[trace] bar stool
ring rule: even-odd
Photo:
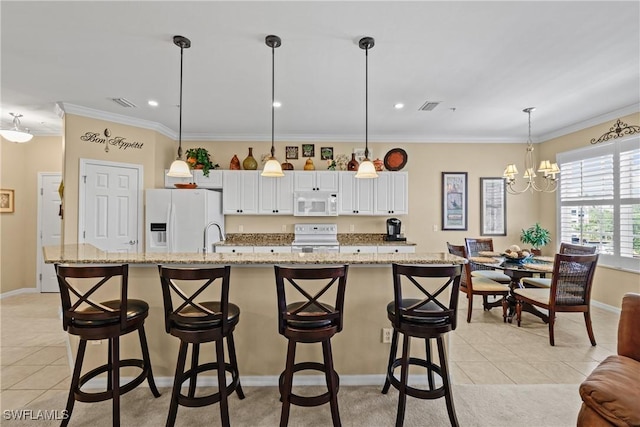
[[[444,339],[444,334],[456,329],[457,303],[462,266],[412,266],[393,264],[394,300],[387,305],[387,313],[393,327],[393,334],[385,384],[381,393],[386,394],[392,384],[399,392],[399,399],[396,426],[401,427],[404,422],[406,395],[423,399],[435,399],[445,396],[448,415],[452,426],[458,426],[451,390]],[[419,389],[408,385],[409,364],[427,368],[428,389]],[[423,338],[426,344],[426,360],[410,357],[410,337]],[[428,292],[424,285],[431,278],[448,279],[434,293]],[[436,339],[440,365],[436,365],[432,359],[431,346],[431,339]],[[399,332],[403,334],[403,343],[402,356],[396,359]],[[443,386],[436,388],[434,382],[434,372],[441,378]],[[409,295],[410,291],[420,294],[420,298],[403,298],[403,295]],[[400,380],[394,376],[394,369],[401,367]],[[448,302],[444,297],[437,297],[449,288]],[[417,290],[405,285],[413,284]]]
[[[174,426],[179,405],[190,407],[200,407],[220,402],[221,425],[230,426],[227,397],[235,391],[241,400],[245,397],[241,387],[233,337],[233,331],[239,322],[240,310],[238,306],[229,302],[230,267],[185,269],[169,268],[158,265],[163,295],[166,332],[181,339],[169,411],[166,426]],[[195,396],[198,375],[208,371],[217,371],[218,391],[205,396]],[[198,364],[200,344],[215,342],[216,361],[211,363]],[[220,296],[218,301],[202,301],[202,295],[218,278],[220,285]],[[191,368],[185,371],[186,355],[190,343],[192,347]],[[225,337],[227,341],[230,363],[225,363],[224,342]],[[181,393],[182,384],[189,379],[189,385],[187,396]],[[231,382],[227,385],[226,372],[231,373]],[[187,287],[194,292],[184,291]]]
[[[112,399],[112,418],[113,426],[120,426],[120,396],[134,389],[146,379],[154,397],[160,396],[154,381],[143,322],[148,315],[149,305],[140,299],[127,299],[128,287],[128,265],[78,267],[55,264],[62,305],[63,319],[63,329],[70,334],[78,336],[80,340],[66,407],[67,418],[62,421],[62,427],[68,425],[75,401],[86,402],[96,402]],[[108,340],[108,359],[107,363],[81,375],[83,361],[88,340]],[[138,330],[143,359],[130,359],[120,360],[119,349],[119,337]],[[81,390],[82,386],[90,380],[103,373],[107,373],[107,390],[100,392],[86,392]],[[137,367],[143,371],[126,385],[120,385],[120,371],[121,367]],[[111,287],[117,288],[120,299],[102,301],[96,301],[93,297]]]
[[[279,333],[288,339],[286,366],[279,379],[279,383],[282,405],[280,427],[287,426],[291,404],[305,407],[318,406],[329,402],[334,426],[341,426],[337,397],[339,386],[339,376],[334,369],[330,339],[343,328],[343,309],[348,265],[334,267],[310,268],[288,268],[275,266],[278,307],[278,323]],[[293,394],[292,387],[294,373],[305,370],[318,370],[325,374],[328,392],[311,397]],[[295,363],[296,343],[322,343],[323,363],[311,362]],[[296,293],[295,302],[291,302],[292,296]],[[285,283],[291,285],[285,287]],[[335,297],[329,295],[335,293]]]

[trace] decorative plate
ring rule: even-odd
[[[387,152],[384,158],[384,165],[387,170],[392,171],[398,171],[402,169],[406,165],[408,158],[407,154],[404,149],[399,148],[395,148]]]
[[[180,189],[195,189],[197,186],[197,184],[195,183],[175,183],[174,186]]]

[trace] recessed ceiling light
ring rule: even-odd
[[[274,107],[277,108],[281,107],[282,104],[278,101],[274,101],[273,104]]]
[[[404,104],[402,103],[396,103],[394,106],[395,109],[400,109],[404,108]]]
[[[158,102],[153,100],[149,100],[148,103],[149,106],[156,107],[158,106]]]

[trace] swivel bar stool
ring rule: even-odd
[[[275,266],[278,307],[278,323],[279,333],[288,339],[288,347],[285,371],[280,375],[279,383],[282,405],[280,427],[287,426],[291,404],[305,407],[318,406],[329,402],[334,426],[341,426],[339,414],[337,396],[339,385],[339,377],[334,369],[330,339],[343,328],[343,311],[348,265],[333,267],[309,268],[288,268]],[[328,390],[325,394],[309,397],[292,394],[293,374],[303,370],[317,370],[324,373]],[[295,363],[296,343],[322,343],[323,363],[311,362]]]
[[[143,322],[148,315],[149,305],[140,299],[127,299],[128,285],[128,265],[79,267],[56,264],[55,268],[61,296],[64,331],[80,338],[78,350],[66,407],[67,418],[62,421],[61,426],[68,425],[75,401],[86,402],[96,402],[112,399],[112,418],[113,426],[120,426],[120,396],[134,389],[146,379],[154,396],[160,396],[154,381]],[[86,345],[88,340],[108,340],[108,362],[82,375],[81,374]],[[119,337],[138,330],[143,359],[132,359],[120,360],[119,349]],[[82,386],[90,380],[103,373],[107,373],[107,390],[100,392],[86,392],[81,390]],[[143,371],[126,385],[120,385],[120,371],[121,367],[137,367]],[[121,298],[105,301],[97,301],[97,295],[108,292],[112,286]]]
[[[169,412],[166,425],[174,426],[179,405],[190,407],[200,407],[220,402],[220,410],[222,426],[230,426],[227,397],[235,391],[241,400],[245,397],[241,387],[233,337],[233,332],[239,321],[240,311],[238,306],[229,302],[230,267],[182,269],[164,267],[160,265],[159,270],[163,295],[166,332],[180,339],[180,346],[175,375]],[[205,371],[217,371],[218,392],[204,396],[196,396],[197,377]],[[200,344],[215,342],[216,361],[211,363],[198,364]],[[216,280],[220,285],[219,301],[203,301],[205,292]],[[185,371],[186,355],[190,343],[192,347],[191,368]],[[225,363],[224,341],[226,337],[230,363]],[[189,385],[187,396],[181,393],[182,384],[189,379]],[[226,372],[231,374],[231,383],[227,385]]]
[[[445,333],[456,329],[457,304],[461,272],[461,266],[409,266],[393,264],[394,300],[387,305],[387,313],[393,327],[393,334],[386,379],[382,392],[386,394],[392,384],[399,392],[399,397],[396,427],[403,426],[406,400],[407,395],[423,399],[435,399],[445,396],[448,415],[452,426],[458,426],[451,390],[444,339]],[[428,389],[419,389],[408,385],[409,364],[427,368]],[[410,337],[425,338],[426,350],[426,360],[410,357]],[[447,279],[445,283],[439,286],[435,292],[429,292],[426,288],[426,282],[432,278]],[[432,359],[430,341],[436,339],[440,365],[436,365]],[[403,349],[401,358],[396,358],[399,332],[403,334]],[[435,388],[434,373],[442,379],[442,387]],[[400,380],[394,376],[394,369],[401,367]],[[407,298],[410,293],[419,294],[420,298]],[[445,290],[449,292],[447,302],[443,294]],[[416,288],[405,286],[412,284]]]

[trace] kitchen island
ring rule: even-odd
[[[276,385],[278,376],[284,368],[287,340],[278,334],[276,295],[273,265],[324,265],[349,264],[344,317],[344,329],[332,341],[335,366],[343,384],[382,384],[390,345],[381,343],[381,329],[391,327],[385,311],[387,303],[393,299],[392,263],[429,265],[466,263],[465,259],[445,253],[364,253],[360,254],[326,253],[303,254],[299,253],[215,253],[203,254],[125,253],[106,252],[86,244],[44,247],[44,259],[48,263],[89,264],[129,263],[129,297],[146,300],[150,307],[146,328],[154,374],[159,385],[170,385],[178,352],[178,340],[165,332],[161,287],[156,266],[160,264],[188,267],[223,265],[232,265],[230,300],[241,308],[240,322],[234,334],[241,378],[245,385]],[[87,347],[87,367],[100,364],[107,355],[106,344]],[[122,346],[122,357],[136,357],[139,347],[136,336],[125,336]],[[311,360],[321,360],[320,346],[300,346],[299,357]],[[201,357],[213,360],[213,346],[203,346]],[[77,345],[76,337],[70,337],[74,355]],[[441,281],[433,281],[434,288],[440,285]]]

